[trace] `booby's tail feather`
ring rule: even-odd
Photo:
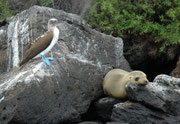
[[[20,66],[21,66],[27,62],[29,61],[27,59],[23,59],[25,60],[21,61]]]

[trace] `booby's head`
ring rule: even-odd
[[[58,22],[59,21],[55,18],[51,18],[48,22],[48,28],[49,32],[51,29],[52,31],[55,26],[56,28],[56,26]]]

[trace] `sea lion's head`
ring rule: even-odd
[[[129,76],[129,81],[132,82],[133,82],[140,85],[145,85],[149,82],[145,73],[141,71],[134,71],[130,72],[128,76]]]

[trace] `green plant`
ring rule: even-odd
[[[50,0],[39,0],[41,5],[44,6],[48,6],[53,2]]]
[[[5,18],[11,17],[12,16],[12,12],[11,14],[9,3],[6,1],[0,1],[0,20],[4,19]]]
[[[122,34],[145,35],[152,35],[156,40],[156,42],[163,42],[162,49],[166,46],[180,44],[180,0],[94,0],[94,4],[90,10],[90,12],[88,18],[88,22],[95,28],[99,29],[104,32],[108,34],[112,34],[113,35],[122,37],[124,35]]]

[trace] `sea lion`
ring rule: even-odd
[[[115,98],[126,98],[126,92],[125,87],[128,82],[137,83],[135,84],[141,85],[145,85],[149,82],[145,73],[141,71],[136,71],[128,72],[124,70],[120,69],[114,69],[110,71],[106,74],[106,75],[103,82],[103,89],[105,94],[111,96]]]

